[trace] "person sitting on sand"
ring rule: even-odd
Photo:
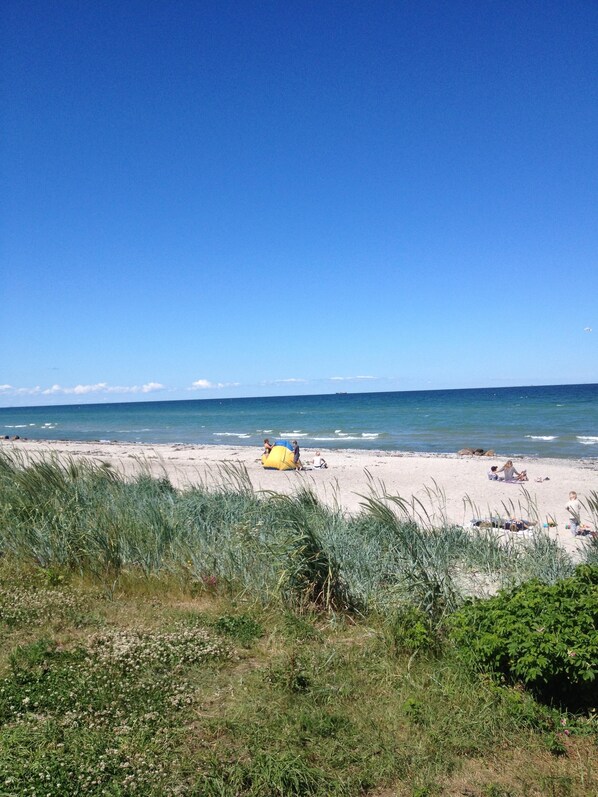
[[[315,455],[313,462],[313,469],[323,469],[328,467],[326,462],[322,456],[320,451],[318,450]]]
[[[504,481],[508,482],[527,481],[528,479],[526,471],[523,471],[520,473],[516,470],[513,464],[512,460],[508,460],[497,472],[499,474],[504,472]]]
[[[496,466],[492,466],[489,471],[487,475],[488,475],[488,479],[491,480],[495,481],[500,480],[500,478],[497,471],[498,471],[498,467]]]
[[[264,450],[263,454],[266,456],[269,454],[273,447],[268,438],[264,439]]]

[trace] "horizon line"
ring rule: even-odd
[[[296,399],[340,395],[374,395],[392,393],[422,393],[453,392],[477,390],[504,390],[555,387],[565,387],[598,386],[598,382],[575,382],[573,383],[557,383],[468,387],[458,388],[435,388],[357,391],[334,391],[323,393],[310,393],[286,395],[218,397],[167,399],[155,399],[149,398],[131,401],[79,402],[56,404],[15,405],[0,407],[0,411],[5,410],[22,410],[75,407],[80,406],[90,407],[101,406],[170,403],[181,403],[221,401],[242,401],[258,399]]]

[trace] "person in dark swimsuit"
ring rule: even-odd
[[[293,459],[295,466],[296,470],[304,470],[300,458],[300,449],[297,440],[292,441],[293,449]]]

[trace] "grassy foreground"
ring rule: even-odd
[[[449,653],[402,654],[392,627],[380,617],[356,620],[336,616],[302,615],[210,594],[187,592],[168,582],[122,576],[118,585],[110,590],[52,571],[4,564],[0,571],[1,654],[0,659],[0,795],[379,795],[464,795],[486,797],[517,797],[525,795],[588,795],[598,793],[596,722],[541,707],[520,689],[501,687],[485,676],[467,674]]]
[[[447,615],[481,585],[513,585],[535,575],[549,583],[573,571],[569,558],[542,535],[506,546],[487,533],[467,534],[456,528],[432,529],[413,519],[415,507],[394,496],[366,496],[362,515],[351,518],[323,506],[305,491],[294,498],[254,495],[240,473],[224,474],[222,489],[175,491],[168,482],[143,475],[129,484],[103,466],[45,460],[33,466],[4,456],[0,464],[0,795],[169,795],[218,797],[288,795],[466,795],[470,797],[576,796],[598,794],[598,722],[594,712],[578,717],[536,703],[523,689],[499,684],[486,675],[465,670],[439,631]]]

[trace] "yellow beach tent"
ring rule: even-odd
[[[290,443],[285,440],[277,440],[268,454],[262,455],[262,461],[263,467],[267,469],[286,470],[291,470],[295,469],[293,453],[293,449]]]

